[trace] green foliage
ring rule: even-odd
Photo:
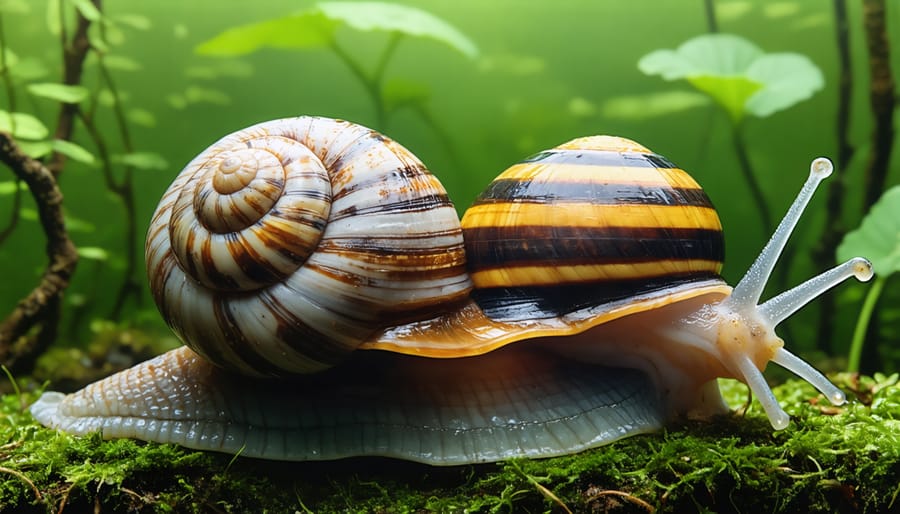
[[[836,257],[840,262],[862,254],[872,262],[876,277],[874,282],[868,291],[859,315],[850,348],[848,360],[848,370],[856,372],[859,368],[863,345],[870,320],[888,277],[900,269],[900,186],[895,186],[884,193],[872,207],[858,228],[846,234],[836,251]]]
[[[732,122],[737,124],[748,114],[764,118],[778,111],[786,109],[809,97],[824,86],[824,78],[818,67],[805,56],[794,53],[778,53],[766,54],[754,44],[738,36],[727,34],[708,34],[689,39],[675,50],[663,49],[654,51],[641,58],[638,64],[639,70],[648,75],[660,75],[663,79],[671,81],[684,79],[694,87],[711,98],[727,112]]]
[[[16,112],[10,113],[4,110],[0,110],[0,131],[10,132],[14,137],[32,140],[47,138],[49,131],[42,121],[34,116],[26,113]]]
[[[379,31],[432,39],[444,43],[472,59],[478,55],[477,46],[463,34],[443,20],[425,11],[413,7],[379,2],[323,2],[306,11],[271,20],[253,23],[229,29],[198,46],[197,52],[205,55],[236,56],[250,53],[265,47],[288,49],[310,49],[326,47],[333,45],[336,31],[342,25],[361,31]]]
[[[791,381],[774,389],[793,419],[785,431],[773,432],[756,402],[745,412],[708,421],[675,423],[662,433],[638,436],[580,454],[541,460],[521,460],[490,465],[437,468],[385,459],[352,459],[338,462],[282,463],[238,458],[128,440],[103,441],[97,436],[78,438],[35,426],[16,395],[3,396],[0,410],[0,468],[8,471],[0,473],[0,505],[36,512],[56,509],[62,500],[75,512],[100,504],[104,511],[185,512],[264,510],[279,512],[541,512],[562,510],[561,504],[574,512],[620,511],[645,512],[649,506],[660,512],[712,511],[779,512],[887,511],[896,506],[897,474],[900,470],[900,391],[898,375],[866,377],[844,374],[836,379],[852,401],[843,407],[833,407],[805,382]],[[725,395],[737,403],[747,396],[745,387],[726,380]]]

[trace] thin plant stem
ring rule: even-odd
[[[371,99],[375,109],[376,127],[380,130],[384,130],[385,114],[380,88],[363,69],[357,61],[356,61],[334,41],[331,46],[332,49],[335,53],[358,79]]]
[[[876,275],[876,278],[869,289],[865,298],[855,327],[848,357],[848,371],[853,372],[858,372],[860,368],[861,359],[863,348],[868,326],[881,293],[887,280],[887,275]]]
[[[715,9],[715,0],[704,0],[704,8],[706,16],[708,31],[710,33],[718,33],[718,28],[717,19]]]
[[[732,138],[735,150],[739,163],[740,170],[746,182],[751,196],[756,204],[758,213],[766,234],[771,234],[773,231],[773,225],[770,210],[749,158],[743,136],[742,124],[738,123],[733,124]]]

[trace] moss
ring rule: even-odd
[[[896,375],[857,378],[848,375],[836,377],[854,400],[841,409],[826,405],[807,385],[793,380],[775,390],[794,419],[788,430],[773,432],[755,404],[743,413],[704,422],[680,422],[657,434],[636,437],[577,455],[533,461],[522,460],[488,465],[436,468],[385,459],[355,459],[323,463],[277,463],[192,451],[169,445],[149,444],[127,440],[103,441],[97,436],[76,438],[37,426],[22,406],[34,397],[3,396],[0,411],[0,511],[15,508],[17,512],[75,512],[100,510],[118,512],[518,512],[644,512],[654,509],[658,512],[882,512],[900,508],[900,389]],[[726,393],[736,404],[746,397],[745,389],[726,383]]]

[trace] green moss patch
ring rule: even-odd
[[[882,512],[900,508],[900,388],[896,376],[857,377],[845,374],[836,380],[849,394],[851,403],[838,409],[829,405],[805,384],[793,380],[775,389],[793,419],[789,429],[774,433],[755,404],[744,412],[705,422],[677,422],[661,433],[632,438],[578,455],[532,461],[522,460],[486,465],[437,468],[392,460],[363,458],[324,463],[278,463],[186,450],[179,447],[126,440],[104,441],[97,436],[77,438],[38,426],[23,407],[35,396],[6,395],[0,405],[0,510],[22,512],[212,512],[616,512],[835,512]],[[727,382],[725,395],[738,404],[747,395],[743,388]]]

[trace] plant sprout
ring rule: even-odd
[[[746,116],[766,117],[792,106],[810,97],[824,86],[824,78],[819,68],[806,57],[795,53],[765,53],[753,43],[736,35],[724,34],[707,34],[690,39],[674,50],[668,49],[655,50],[641,58],[638,63],[639,70],[648,75],[658,75],[668,81],[685,80],[697,90],[708,96],[726,113],[731,124],[735,148],[742,172],[757,206],[767,232],[771,232],[772,224],[770,211],[747,154],[742,128]]]
[[[880,295],[889,276],[900,269],[900,186],[895,186],[885,192],[873,206],[856,230],[847,233],[835,252],[838,259],[861,254],[866,255],[871,261],[876,274],[875,279],[864,300],[853,336],[848,358],[848,370],[852,372],[859,371],[863,345],[869,322]]]
[[[478,57],[478,49],[470,39],[447,22],[425,11],[413,7],[381,2],[322,2],[305,11],[278,18],[230,28],[198,46],[197,52],[204,55],[233,56],[244,55],[265,48],[304,50],[325,48],[330,50],[341,59],[364,88],[374,105],[377,128],[384,130],[389,110],[401,106],[421,106],[428,95],[427,87],[421,84],[411,89],[407,83],[400,87],[385,85],[385,71],[400,41],[405,37],[428,38],[444,44],[471,59]],[[374,66],[368,69],[337,41],[337,30],[343,26],[362,32],[383,32],[389,36]]]

